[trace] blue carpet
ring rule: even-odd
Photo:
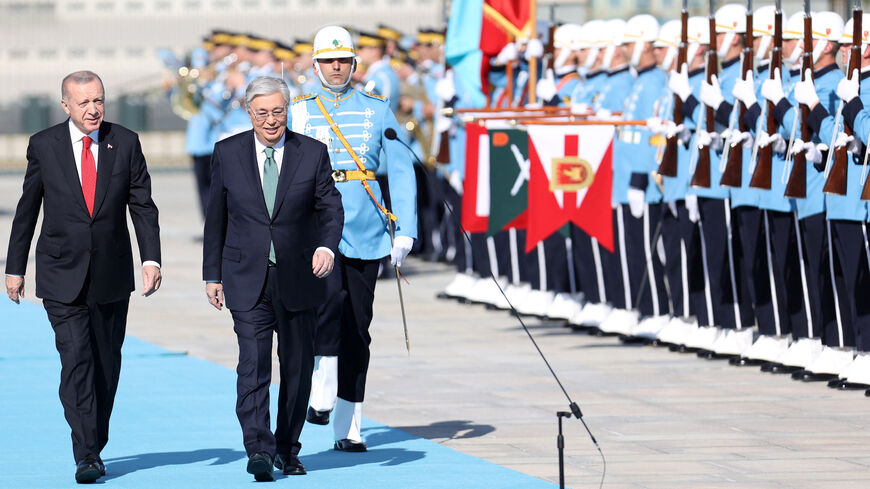
[[[113,416],[109,444],[102,455],[109,473],[97,483],[120,488],[223,488],[255,483],[245,471],[246,458],[235,413],[235,374],[232,370],[201,360],[174,353],[128,336],[125,343],[122,373]],[[60,365],[48,319],[40,306],[25,301],[18,306],[3,298],[0,307],[0,487],[17,489],[76,487],[69,432],[57,394]],[[291,484],[295,487],[310,488],[550,488],[554,485],[462,453],[365,418],[362,430],[370,451],[359,455],[332,451],[332,428],[306,424],[303,432],[301,460],[310,474],[303,476],[285,477],[276,472],[277,484]],[[277,387],[273,386],[271,400],[277,399]]]

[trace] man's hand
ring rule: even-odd
[[[147,297],[157,291],[161,285],[162,277],[160,270],[158,267],[151,265],[147,265],[142,268],[143,286],[143,291],[141,295]]]
[[[208,298],[208,302],[219,311],[223,308],[224,300],[223,287],[221,283],[218,282],[214,283],[206,283],[206,293]]]
[[[329,253],[324,250],[316,250],[313,257],[312,264],[312,270],[314,275],[319,278],[323,278],[327,276],[332,272],[334,265],[334,258]]]
[[[396,236],[394,240],[392,249],[391,250],[391,264],[401,268],[404,260],[410,252],[414,242],[413,238],[406,236]]]
[[[10,299],[17,304],[21,303],[19,298],[24,297],[24,277],[19,277],[6,275],[6,282],[7,294]]]

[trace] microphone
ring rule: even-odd
[[[398,142],[408,149],[409,153],[413,156],[416,161],[415,165],[425,166],[423,163],[410,146],[398,137],[397,131],[393,128],[389,127],[384,130],[384,137],[389,140],[397,141]]]
[[[394,128],[389,127],[385,129],[384,134],[385,137],[390,140],[397,140],[397,133]]]

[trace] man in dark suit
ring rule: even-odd
[[[77,465],[75,476],[77,483],[93,482],[106,472],[100,454],[108,440],[109,420],[118,383],[130,292],[134,290],[133,259],[126,218],[128,209],[135,229],[142,260],[143,295],[151,295],[161,284],[158,211],[151,197],[150,178],[137,134],[116,124],[103,121],[104,91],[101,79],[93,72],[83,71],[67,75],[62,82],[62,104],[69,120],[31,136],[27,151],[27,166],[22,193],[13,222],[7,257],[6,284],[8,297],[17,303],[24,293],[24,280],[28,256],[40,209],[45,214],[36,247],[36,295],[41,298],[54,332],[62,366],[59,392],[65,416],[72,430],[73,451]]]
[[[315,307],[325,300],[326,284],[322,279],[332,271],[344,219],[341,198],[334,185],[326,146],[315,140],[292,132],[286,128],[290,93],[285,81],[270,77],[258,77],[246,89],[246,105],[254,129],[217,142],[212,158],[212,179],[204,232],[203,276],[209,303],[219,310],[225,304],[231,311],[239,345],[239,353],[236,412],[242,427],[245,448],[249,457],[247,469],[259,481],[272,480],[273,464],[287,475],[306,474],[298,456],[301,446],[298,440],[304,424],[313,368],[313,336],[316,322]],[[269,396],[273,331],[277,331],[280,378],[277,424],[274,434],[270,431]]]

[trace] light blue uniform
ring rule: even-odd
[[[870,71],[865,71],[860,74],[860,97],[844,106],[844,115],[853,119],[852,126],[854,134],[866,147],[870,138],[870,112],[866,107],[870,106]],[[847,197],[851,197],[853,192],[857,192],[859,203],[864,206],[865,220],[870,220],[870,204],[860,200],[860,195],[863,190],[864,180],[860,179],[865,170],[864,163],[865,154],[863,151],[860,155],[854,156],[850,155],[850,162],[848,170]],[[833,202],[828,201],[828,218],[851,219],[847,217],[831,217],[831,206]],[[848,210],[857,211],[850,200]],[[840,215],[839,209],[835,209],[833,214]],[[821,131],[825,131],[825,124],[823,123]],[[860,211],[855,213],[856,217],[860,215]],[[834,121],[826,119],[829,124]],[[851,164],[856,161],[859,165]]]
[[[386,98],[349,88],[339,95],[322,87],[315,93],[297,97],[291,106],[288,123],[293,131],[317,139],[327,145],[333,169],[354,170],[359,168],[341,142],[333,133],[315,100],[319,98],[330,115],[367,169],[375,171],[387,162],[392,210],[397,217],[396,236],[417,237],[416,180],[410,155],[398,141],[387,140],[383,135],[386,128],[398,131],[398,124]],[[346,257],[370,260],[379,259],[390,254],[391,244],[386,217],[373,202],[360,181],[355,180],[335,184],[342,195],[345,220],[339,251]],[[376,199],[383,205],[383,196],[376,180],[368,180],[369,185]]]
[[[660,202],[662,195],[649,173],[657,170],[656,159],[656,147],[651,144],[654,134],[645,126],[619,126],[617,130],[616,139],[614,143],[614,156],[612,194],[612,203],[628,204],[627,195],[629,187],[645,190],[646,203]],[[621,99],[625,102],[622,108],[624,120],[647,120],[654,115],[657,98],[666,84],[667,76],[663,71],[653,65],[638,72],[636,79],[627,94],[622,94]],[[608,92],[607,97],[620,97],[612,89]]]
[[[364,81],[364,85],[368,86],[370,82],[375,82],[370,91],[375,94],[385,97],[389,102],[391,110],[395,112],[398,108],[400,96],[400,81],[394,70],[391,68],[388,57],[384,57],[371,65],[366,71]]]
[[[664,201],[671,202],[684,199],[688,191],[691,178],[689,170],[692,159],[697,152],[691,144],[688,146],[678,143],[677,177],[663,177],[663,186],[665,190]],[[663,104],[659,116],[664,120],[672,120],[673,104],[673,96],[666,85],[662,90],[664,99],[669,102]],[[704,78],[704,68],[698,68],[688,73],[689,84],[693,93],[699,93],[701,83]],[[700,113],[701,105],[696,105],[692,113],[688,114],[684,113],[683,126],[690,131],[695,131],[696,121]],[[685,103],[684,108],[689,109]]]
[[[760,191],[749,186],[752,176],[749,170],[752,166],[751,158],[753,153],[751,148],[742,148],[741,177],[741,186],[730,190],[730,203],[732,208],[744,206],[759,207]],[[728,127],[739,131],[739,111],[733,111],[736,101],[732,92],[738,78],[742,76],[742,63],[738,62],[738,57],[727,69],[723,69],[720,79],[720,84],[724,100],[732,110],[728,115]],[[753,78],[755,87],[760,87],[759,75],[755,74]],[[727,162],[720,159],[720,167],[723,171]],[[728,140],[723,144],[731,144]]]
[[[592,107],[602,88],[608,77],[605,71],[598,71],[587,74],[584,80],[576,84],[573,91],[570,96],[572,105],[579,104],[585,104]]]
[[[619,69],[610,72],[602,82],[598,95],[594,100],[593,107],[596,111],[603,109],[613,112],[623,110],[625,104],[634,82],[634,77],[627,65],[623,68]]]
[[[807,172],[806,199],[796,199],[798,218],[804,218],[825,212],[825,197],[822,190],[825,182],[823,167],[825,155],[818,167],[811,162],[807,162]],[[821,105],[831,114],[835,114],[839,100],[836,94],[836,86],[844,76],[834,63],[813,73],[814,83]],[[784,112],[780,119],[787,135],[791,133],[796,121],[795,110],[791,109]],[[776,106],[781,115],[785,109],[789,109],[788,104],[792,107],[798,106],[791,93],[788,103],[782,101]],[[812,142],[816,144],[822,143],[829,144],[830,140],[822,141],[817,134],[813,134]],[[797,139],[800,135],[798,127],[795,132]]]
[[[787,180],[785,154],[773,152],[771,168],[771,190],[758,190],[759,196],[758,206],[762,209],[783,212],[793,212],[796,208],[795,201],[784,196]],[[781,74],[784,93],[789,96],[793,90],[795,84],[799,79],[799,71],[792,71],[786,70]],[[765,79],[769,78],[769,68],[765,65],[759,69],[756,79],[756,99],[762,103],[766,103],[761,93],[761,85]],[[750,129],[755,134],[757,127],[767,128],[767,117],[763,120],[759,119],[756,125],[752,125]],[[780,125],[777,131],[787,143],[791,135]],[[760,116],[761,110],[757,105],[750,109]],[[751,174],[744,174],[744,181],[748,176],[751,180]]]

